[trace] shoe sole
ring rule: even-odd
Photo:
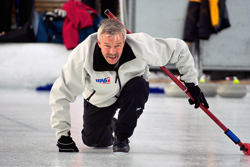
[[[129,153],[127,152],[112,152],[116,155],[127,155]]]
[[[113,152],[114,154],[120,154],[121,155],[121,154],[128,154],[129,151],[130,151],[130,149],[129,146],[124,147],[127,149],[124,150],[124,148],[123,149],[120,149],[118,148],[118,149],[117,148],[115,149],[113,148]],[[126,150],[126,151],[125,151]]]

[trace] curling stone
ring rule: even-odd
[[[229,98],[240,98],[244,97],[247,93],[247,90],[246,85],[234,84],[225,84],[218,86],[217,90],[217,94],[222,97]]]
[[[202,92],[204,93],[205,97],[215,97],[217,95],[217,91],[218,85],[213,83],[200,83],[199,86]]]
[[[173,82],[172,82],[168,84],[167,84],[164,89],[165,94],[170,97],[187,97],[186,93],[180,89],[180,87]]]

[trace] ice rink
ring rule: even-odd
[[[51,128],[49,123],[51,111],[48,104],[49,92],[37,92],[33,90],[25,89],[0,89],[0,95],[1,99],[0,104],[1,109],[0,116],[0,143],[1,147],[0,156],[0,167],[75,167],[79,166],[94,167],[152,167],[213,167],[250,167],[250,156],[246,156],[239,150],[239,146],[234,144],[214,122],[200,109],[195,110],[188,103],[186,98],[172,98],[162,94],[150,94],[150,96],[143,114],[140,118],[134,134],[130,139],[131,152],[126,155],[115,155],[112,151],[112,147],[98,149],[88,147],[83,144],[81,139],[82,121],[82,97],[78,96],[76,102],[71,104],[72,122],[72,136],[76,143],[79,149],[79,153],[59,153],[56,143],[55,131]],[[250,95],[249,91],[246,97],[235,99],[216,97],[207,98],[210,105],[210,110],[215,116],[238,136],[243,143],[250,143]]]

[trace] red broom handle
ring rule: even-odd
[[[122,24],[108,9],[107,10],[106,9],[104,13],[105,13],[109,18],[114,19],[118,22]],[[131,32],[124,26],[126,28],[127,34],[131,34]]]

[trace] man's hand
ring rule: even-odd
[[[58,140],[57,145],[59,148],[59,152],[79,152],[79,151],[75,143],[70,136],[60,136],[62,137]]]
[[[193,107],[197,109],[200,105],[201,102],[204,106],[204,107],[208,109],[209,107],[209,106],[205,98],[203,93],[198,86],[193,86],[195,87],[188,87],[188,91],[191,95],[193,97],[194,101],[190,98],[188,100],[190,104],[191,105],[195,104],[196,105]]]

